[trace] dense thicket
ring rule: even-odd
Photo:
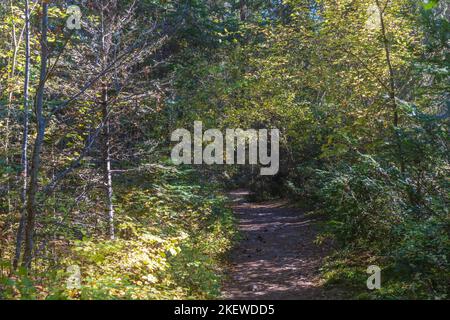
[[[450,279],[450,219],[448,209],[449,18],[450,6],[447,0],[416,1],[412,0],[216,0],[12,1],[0,1],[0,233],[0,297],[12,298],[206,298],[218,296],[220,288],[220,257],[230,247],[233,231],[231,215],[218,191],[225,185],[251,187],[259,198],[288,195],[304,207],[322,215],[326,222],[321,239],[332,238],[341,248],[324,269],[324,278],[347,285],[355,295],[364,290],[364,269],[370,264],[382,265],[386,283],[373,297],[448,298]],[[275,177],[261,177],[253,166],[178,168],[170,164],[170,133],[177,128],[192,128],[194,120],[202,120],[205,128],[277,128],[281,130],[280,171]],[[66,289],[67,266],[82,265],[83,283],[81,289]],[[81,6],[81,29],[68,29],[68,7],[74,4]]]

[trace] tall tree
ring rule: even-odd
[[[29,0],[25,0],[25,6],[24,10],[25,18],[25,61],[23,95],[24,102],[23,117],[23,126],[22,149],[21,162],[22,168],[21,172],[22,180],[21,203],[22,206],[20,219],[16,239],[16,246],[13,264],[13,269],[17,268],[20,258],[26,215],[26,197],[28,177],[28,147],[29,105],[29,93],[30,71],[30,11]]]
[[[25,245],[22,264],[26,268],[30,267],[33,255],[35,226],[35,222],[37,213],[37,203],[38,183],[41,161],[41,151],[44,141],[46,121],[44,117],[44,101],[45,87],[47,79],[48,47],[48,40],[47,36],[48,26],[48,5],[47,1],[42,1],[41,24],[41,36],[40,43],[41,47],[40,56],[41,61],[39,83],[36,91],[35,112],[37,131],[36,137],[33,144],[33,148],[30,172],[30,182],[27,193],[26,214],[27,212],[25,231]]]

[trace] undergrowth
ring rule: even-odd
[[[32,279],[21,269],[12,274],[2,276],[0,296],[4,299],[187,299],[211,299],[219,296],[222,277],[222,258],[231,245],[235,234],[231,209],[227,207],[226,198],[220,195],[217,187],[198,180],[194,171],[182,171],[172,168],[158,168],[158,172],[140,173],[131,179],[123,180],[118,178],[115,187],[116,191],[116,221],[117,239],[110,240],[85,233],[82,239],[71,239],[63,245],[56,243],[60,257],[57,265],[49,266],[42,259],[35,262]],[[68,286],[68,279],[72,277],[70,265],[80,269],[80,286]],[[7,270],[10,266],[8,260],[2,264]]]

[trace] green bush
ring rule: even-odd
[[[328,171],[317,171],[317,178],[323,187],[319,192],[320,206],[319,211],[327,216],[326,228],[323,232],[324,236],[332,236],[342,245],[335,258],[335,263],[331,262],[325,268],[324,275],[329,283],[344,283],[348,286],[356,289],[361,298],[428,298],[437,299],[448,298],[450,290],[450,223],[448,210],[438,188],[425,188],[426,184],[437,184],[436,179],[423,179],[420,183],[423,189],[420,194],[417,188],[418,182],[414,180],[414,176],[391,169],[386,169],[371,156],[360,155],[359,161],[352,165],[342,165],[334,167]],[[361,285],[355,286],[354,278],[365,278],[365,268],[370,264],[379,264],[383,270],[383,285],[380,291],[370,292]],[[371,257],[365,260],[357,259],[358,255]],[[346,263],[336,263],[346,256]]]

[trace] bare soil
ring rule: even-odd
[[[307,216],[299,210],[288,206],[288,202],[280,200],[258,203],[249,203],[245,199],[249,192],[241,189],[230,193],[230,198],[233,202],[233,208],[241,235],[241,239],[229,256],[228,280],[224,284],[222,298],[227,299],[279,299],[283,300],[298,299],[329,299],[338,298],[339,293],[334,290],[325,290],[321,285],[319,274],[319,269],[330,250],[330,246],[316,245],[314,241],[317,235],[316,220]]]

